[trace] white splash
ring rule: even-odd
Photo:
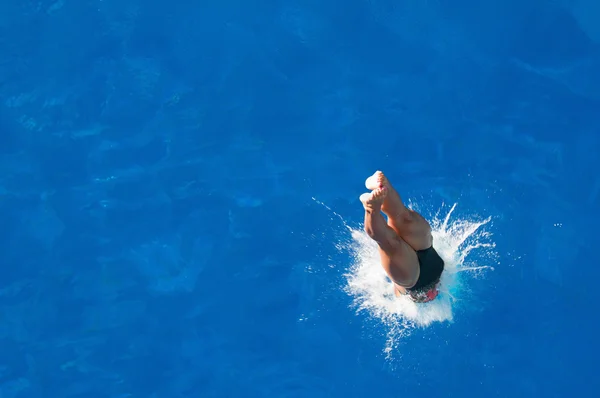
[[[352,241],[342,249],[349,250],[354,261],[347,275],[346,292],[353,297],[353,304],[359,312],[366,311],[373,317],[379,320],[388,328],[385,352],[390,355],[397,346],[401,338],[417,327],[426,327],[435,322],[453,321],[453,307],[468,291],[464,283],[468,279],[458,275],[461,273],[472,278],[481,274],[483,270],[494,268],[487,264],[476,264],[467,262],[467,256],[475,249],[480,249],[478,259],[483,258],[485,262],[495,262],[494,244],[491,240],[491,234],[482,230],[482,226],[490,222],[490,218],[480,221],[457,220],[451,222],[450,218],[456,206],[456,203],[442,220],[437,214],[431,222],[434,246],[446,263],[439,287],[440,293],[433,302],[418,304],[404,296],[399,298],[394,295],[392,284],[380,264],[380,259],[376,244],[363,231],[348,227],[352,235]]]

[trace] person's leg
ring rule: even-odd
[[[392,281],[399,286],[410,287],[414,285],[418,279],[420,270],[417,256],[415,251],[411,248],[409,244],[400,238],[393,229],[387,223],[381,212],[382,205],[388,193],[387,187],[375,188],[371,193],[366,193],[361,195],[360,199],[365,209],[365,219],[364,224],[365,232],[378,244],[382,265],[384,269]]]
[[[430,247],[432,243],[431,228],[428,222],[418,213],[407,208],[403,203],[400,196],[383,173],[379,170],[366,180],[365,184],[367,188],[373,190],[385,187],[388,192],[381,207],[382,211],[388,216],[388,225],[405,241],[415,250],[421,250]]]
[[[382,206],[382,211],[391,219],[397,218],[405,214],[408,210],[403,203],[399,194],[398,193],[387,179],[385,175],[381,171],[377,171],[366,180],[365,185],[367,189],[372,190],[383,187],[387,188],[388,192]]]

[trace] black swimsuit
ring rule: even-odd
[[[416,251],[420,267],[420,275],[416,283],[413,287],[405,289],[409,292],[426,292],[432,289],[439,281],[444,268],[444,261],[433,247],[423,250]]]

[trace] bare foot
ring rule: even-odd
[[[385,187],[389,188],[390,184],[385,175],[381,171],[377,171],[365,181],[365,185],[368,189],[373,190],[377,188]]]
[[[385,188],[389,193],[381,207],[382,211],[389,216],[399,214],[405,210],[405,208],[398,193],[392,186],[382,171],[377,171],[364,182],[367,189],[373,190],[379,188]]]
[[[365,193],[360,196],[360,201],[362,202],[365,209],[380,209],[383,203],[388,192],[388,190],[386,187],[376,188],[370,193]]]

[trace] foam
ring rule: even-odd
[[[352,305],[358,313],[366,312],[373,318],[380,321],[386,329],[387,337],[385,352],[389,354],[396,348],[401,338],[407,335],[416,328],[426,328],[435,323],[452,322],[457,303],[468,298],[468,282],[485,274],[485,270],[493,270],[492,264],[497,264],[497,259],[490,233],[483,228],[490,222],[491,218],[476,221],[472,220],[451,220],[452,214],[456,207],[456,203],[447,212],[445,217],[440,217],[441,210],[430,220],[434,242],[434,246],[445,262],[445,269],[441,277],[439,288],[440,294],[433,302],[417,304],[405,296],[395,297],[393,286],[380,264],[380,259],[376,243],[370,239],[362,229],[352,228],[342,221],[351,234],[351,241],[338,245],[338,249],[351,253],[352,263],[346,274],[347,285],[342,288],[352,297]],[[471,257],[476,257],[478,263],[470,261]],[[477,256],[470,256],[475,250]]]

